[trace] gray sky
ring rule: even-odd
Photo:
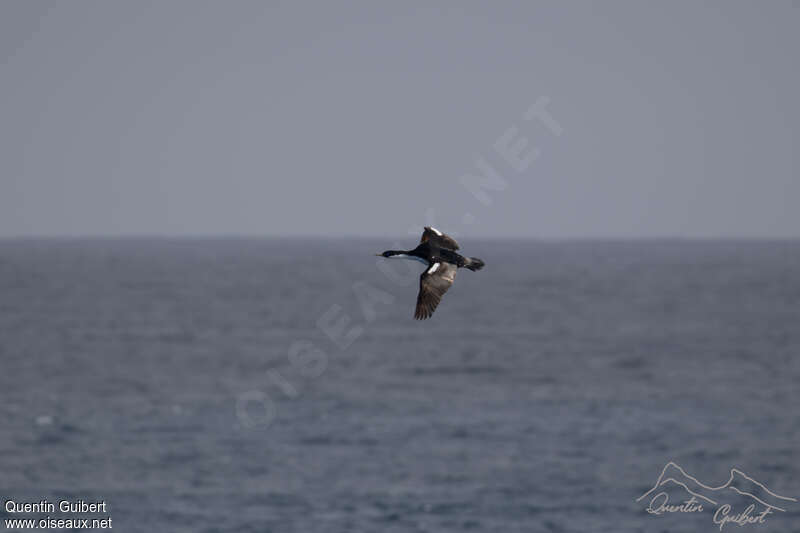
[[[0,235],[193,234],[400,235],[427,222],[461,235],[546,237],[800,237],[800,178],[797,165],[800,81],[800,5],[789,2],[440,2],[436,8],[425,3],[167,2],[0,2]],[[511,146],[524,136],[523,156],[538,148],[539,156],[519,172],[493,146],[509,130]],[[476,195],[463,185],[463,175],[479,176],[479,157],[498,174],[494,183],[483,180]],[[541,119],[522,117],[539,98],[549,99],[546,110],[561,129],[560,136]]]

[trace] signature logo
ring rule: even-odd
[[[729,479],[722,485],[714,487],[704,484],[689,474],[675,462],[670,462],[665,465],[654,486],[635,500],[639,502],[643,500],[648,504],[645,509],[649,514],[658,515],[669,513],[700,513],[713,510],[713,523],[718,525],[721,531],[726,524],[735,524],[741,526],[765,523],[768,516],[776,512],[786,512],[788,506],[798,502],[795,498],[779,495],[738,469],[731,469]]]

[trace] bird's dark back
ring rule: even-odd
[[[439,261],[443,261],[461,266],[464,262],[464,257],[452,250],[440,247],[428,241],[422,243],[414,249],[413,255],[420,257],[432,263]]]

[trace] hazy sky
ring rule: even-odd
[[[752,2],[435,2],[327,2],[73,1],[1,2],[0,12],[0,235],[191,234],[402,235],[428,221],[459,235],[561,237],[800,237],[800,174],[797,163],[800,116],[800,3]],[[525,120],[525,112],[538,101],[549,114]]]

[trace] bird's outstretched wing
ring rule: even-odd
[[[424,272],[420,275],[420,288],[417,300],[414,318],[420,320],[428,319],[433,313],[440,302],[443,296],[453,283],[457,270],[457,266],[446,262],[437,262],[432,265]]]
[[[421,237],[420,244],[429,241],[442,248],[453,250],[458,250],[460,245],[451,237],[432,227],[425,226]]]

